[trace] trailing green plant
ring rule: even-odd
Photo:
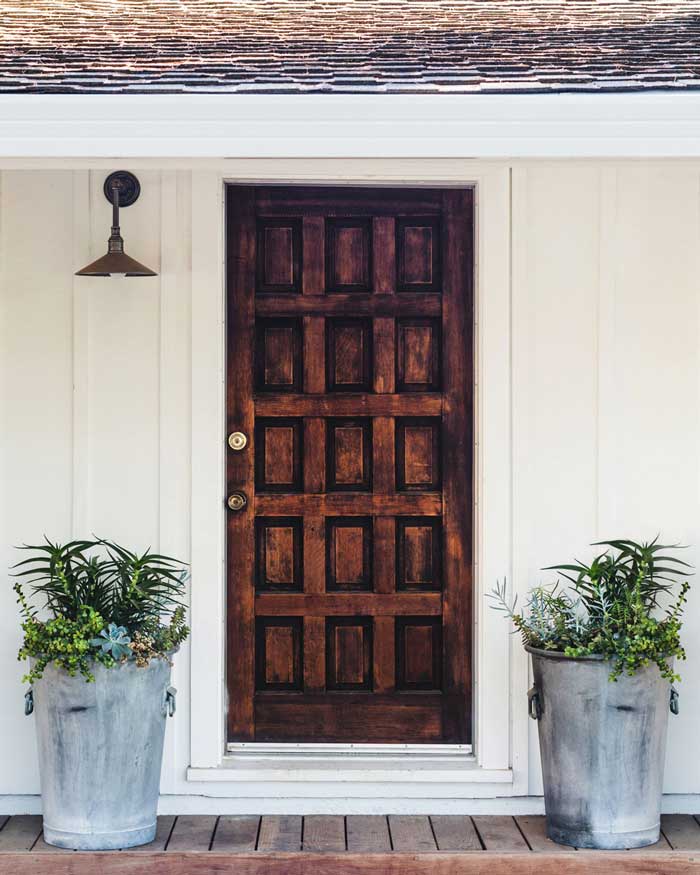
[[[188,636],[183,600],[186,588],[187,572],[183,564],[170,557],[148,551],[138,555],[106,539],[79,540],[61,544],[46,540],[44,544],[18,548],[34,554],[14,566],[16,581],[14,586],[21,612],[24,640],[19,652],[19,659],[31,658],[35,661],[25,680],[32,681],[42,676],[44,670],[51,662],[74,675],[79,672],[88,680],[94,680],[90,663],[96,661],[108,667],[133,658],[144,667],[153,658],[167,658]],[[45,619],[39,616],[39,609],[49,616]]]
[[[587,564],[580,562],[551,566],[543,570],[558,572],[568,582],[532,588],[523,611],[517,611],[517,597],[509,603],[505,583],[497,584],[490,596],[495,602],[493,607],[506,613],[527,646],[560,652],[570,657],[601,656],[614,662],[610,680],[616,680],[624,672],[631,675],[644,666],[656,664],[664,677],[671,681],[681,678],[673,670],[673,659],[686,659],[680,639],[681,620],[689,585],[680,579],[693,570],[689,564],[666,552],[675,546],[659,544],[658,539],[641,543],[625,539],[598,542],[594,545],[608,548]]]

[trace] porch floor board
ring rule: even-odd
[[[546,837],[544,816],[414,816],[400,815],[234,816],[159,816],[156,840],[148,846],[116,852],[72,852],[54,848],[43,841],[40,816],[0,816],[0,875],[97,875],[208,875],[213,872],[234,875],[305,875],[316,872],[326,875],[478,875],[487,871],[520,875],[576,875],[583,873],[700,873],[700,819],[691,815],[663,815],[661,840],[653,847],[627,852],[580,851],[553,843]]]

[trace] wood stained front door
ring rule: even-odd
[[[227,448],[227,491],[244,496],[244,507],[228,511],[228,724],[230,741],[365,742],[470,742],[472,427],[472,191],[468,190],[246,187],[230,186],[227,191],[228,335],[227,432],[241,432],[248,440],[244,449]]]

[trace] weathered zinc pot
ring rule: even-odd
[[[166,659],[153,659],[147,667],[137,667],[133,659],[108,669],[96,662],[91,667],[96,681],[88,683],[80,674],[74,677],[52,665],[46,668],[29,695],[27,712],[35,711],[43,808],[45,841],[55,846],[80,850],[108,850],[146,844],[154,839],[166,716],[174,712],[174,689],[169,687],[170,665]]]
[[[532,655],[534,686],[529,693],[530,714],[538,723],[548,837],[559,843],[583,848],[618,849],[642,847],[659,841],[660,808],[669,705],[677,714],[677,695],[655,664],[641,669],[631,676],[624,674],[614,683],[609,680],[613,663],[601,657],[569,658],[560,653],[525,647]]]

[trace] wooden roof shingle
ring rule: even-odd
[[[496,93],[604,91],[700,88],[700,0],[0,0],[0,93],[190,93],[195,92],[354,93]]]

